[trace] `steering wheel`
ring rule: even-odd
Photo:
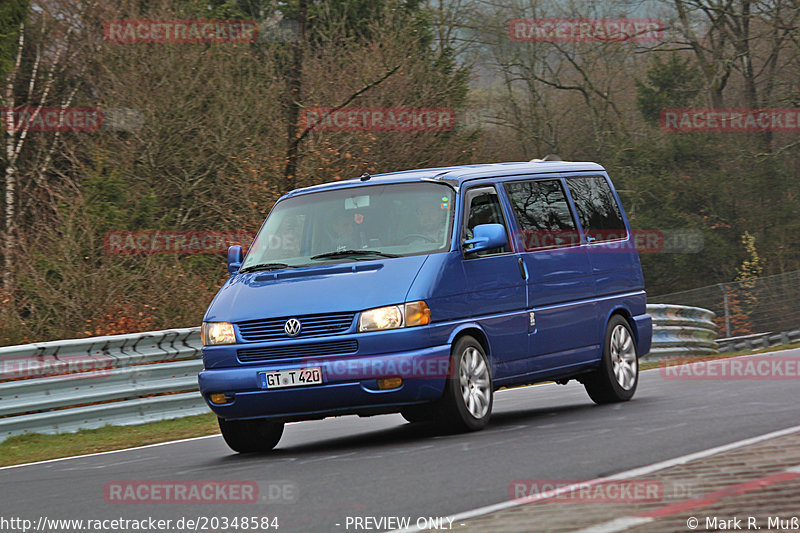
[[[410,242],[414,239],[421,239],[430,243],[434,243],[439,242],[435,238],[422,234],[409,234],[399,239],[403,243]]]

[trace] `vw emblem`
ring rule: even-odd
[[[290,318],[292,319],[287,320],[284,326],[285,333],[289,336],[293,337],[297,336],[300,332],[302,327],[300,321],[294,318]]]

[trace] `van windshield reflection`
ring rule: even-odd
[[[255,239],[239,272],[266,269],[298,267],[326,261],[355,261],[443,252],[449,250],[453,215],[454,191],[447,185],[425,182],[365,186],[314,193],[288,198],[276,204]]]

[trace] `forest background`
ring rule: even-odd
[[[255,232],[278,196],[294,188],[376,172],[460,164],[528,160],[553,153],[566,160],[600,162],[610,172],[634,228],[702,238],[681,253],[641,253],[649,296],[800,269],[799,131],[669,132],[660,123],[661,110],[675,108],[800,109],[800,10],[793,0],[528,1],[456,0],[4,0],[0,8],[0,104],[5,126],[0,129],[0,271],[0,345],[199,325],[207,305],[226,276],[223,254],[113,254],[106,245],[108,232],[147,231]],[[302,119],[307,110],[315,108],[436,108],[452,110],[456,126],[450,129],[406,131],[308,129]],[[107,32],[110,20],[253,20],[258,37],[244,42],[115,42]],[[663,26],[658,38],[547,42],[515,39],[509,21],[529,19],[657,19]],[[10,127],[10,110],[90,108],[103,111],[102,128],[52,131]]]

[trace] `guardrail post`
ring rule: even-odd
[[[730,319],[728,295],[725,285],[721,283],[717,285],[721,288],[723,295],[723,300],[725,319],[726,337],[731,337]]]

